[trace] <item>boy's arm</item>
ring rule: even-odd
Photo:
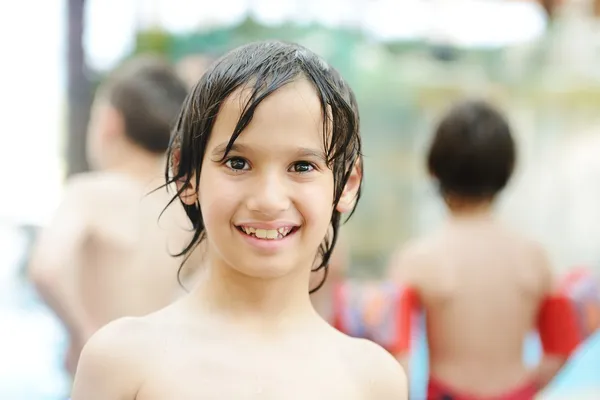
[[[67,185],[63,200],[50,224],[42,231],[38,240],[34,247],[28,270],[29,275],[36,289],[44,301],[60,319],[75,341],[81,341],[81,346],[92,332],[93,326],[84,309],[78,280],[81,250],[90,233],[89,216],[85,190],[75,181]]]
[[[553,352],[549,352],[547,348],[544,348],[542,358],[540,362],[533,371],[533,380],[541,392],[554,378],[558,374],[569,358],[569,354],[558,354]],[[546,252],[540,246],[535,246],[533,250],[534,263],[539,267],[539,273],[541,285],[541,290],[540,301],[543,309],[544,299],[553,294],[556,289],[556,284],[551,264]],[[538,329],[541,329],[540,334],[543,340],[547,332],[543,332],[544,328],[538,321]],[[544,314],[544,309],[539,311]],[[553,323],[560,323],[560,321],[556,321]]]
[[[97,331],[86,344],[83,349],[75,377],[71,396],[71,400],[134,400],[139,389],[142,375],[141,365],[135,365],[134,360],[139,348],[140,334],[132,331],[132,328],[138,330],[130,318],[124,318],[112,322]]]
[[[392,281],[405,287],[405,291],[402,303],[401,310],[402,326],[407,326],[402,336],[406,336],[402,341],[410,345],[410,340],[412,336],[413,324],[413,316],[418,306],[418,301],[416,293],[416,289],[417,281],[421,279],[417,276],[420,271],[419,268],[422,264],[417,247],[409,246],[395,252],[390,261],[387,272],[387,278]],[[408,375],[409,374],[410,346],[403,345],[394,355]]]

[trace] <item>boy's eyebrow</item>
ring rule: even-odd
[[[229,144],[229,142],[223,142],[215,147],[212,152],[212,155],[216,157],[223,157],[227,148]],[[244,150],[248,150],[248,148],[242,144],[233,143],[230,149],[230,151],[240,152],[244,152]]]
[[[319,160],[326,161],[326,156],[323,150],[319,149],[315,149],[303,147],[298,147],[295,152],[295,156],[301,158],[305,157],[318,158]],[[229,143],[227,142],[223,142],[215,147],[212,152],[213,157],[223,157]],[[248,146],[242,144],[234,143],[231,147],[230,151],[241,153],[252,151]]]
[[[326,156],[324,152],[325,151],[312,149],[310,148],[301,147],[297,149],[297,156],[301,158],[306,157],[313,158],[317,158],[322,161],[326,161]]]

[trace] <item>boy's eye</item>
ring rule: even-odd
[[[248,164],[244,159],[240,158],[232,158],[225,162],[225,164],[231,169],[236,170],[243,170],[247,169]]]
[[[305,173],[310,172],[315,169],[314,168],[314,167],[311,163],[307,162],[301,161],[293,164],[291,168],[293,172],[300,173]]]

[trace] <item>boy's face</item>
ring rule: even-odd
[[[300,271],[308,275],[319,246],[327,232],[331,220],[334,188],[333,172],[325,164],[321,107],[314,88],[307,81],[300,79],[281,88],[265,99],[256,110],[252,121],[236,141],[233,148],[222,163],[223,152],[239,119],[248,91],[239,90],[226,100],[220,110],[207,145],[199,186],[198,195],[213,262],[227,266],[246,276],[269,278],[277,277]]]

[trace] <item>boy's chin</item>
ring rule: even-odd
[[[274,257],[270,260],[259,259],[263,257],[257,257],[256,261],[252,263],[252,258],[248,257],[245,262],[240,264],[235,268],[237,272],[249,278],[265,280],[275,280],[291,276],[292,275],[298,276],[297,270],[299,268],[299,263],[294,263],[288,258],[286,259],[282,257]]]

